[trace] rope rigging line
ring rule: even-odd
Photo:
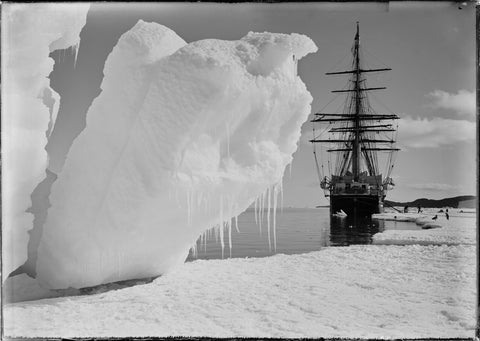
[[[389,108],[388,106],[378,99],[376,95],[372,93],[371,96],[374,100],[386,109],[388,113],[393,114],[394,114],[394,111]]]
[[[318,163],[318,159],[317,156],[315,143],[313,143],[313,150],[316,167],[318,179],[319,179],[319,187],[324,176],[323,175],[323,171],[321,173]],[[313,128],[313,136],[315,136],[315,128]],[[322,165],[322,170],[323,170],[323,166]]]
[[[402,213],[404,213],[393,206],[389,204],[385,201],[384,200],[384,204],[394,209],[398,212]]]
[[[317,134],[319,135],[314,136],[314,139],[317,139],[321,137],[332,125],[332,123],[330,123],[319,133]],[[315,126],[315,121],[314,123],[314,128]],[[315,128],[312,129],[315,130]]]
[[[332,72],[336,69],[336,67],[340,65],[349,55],[350,57],[350,53],[348,50],[344,55],[342,59],[338,62],[331,68],[327,71],[327,73]]]
[[[342,95],[340,94],[336,94],[334,98],[331,99],[328,103],[318,110],[316,111],[319,112],[323,111],[323,109],[324,109],[331,103],[339,97]]]
[[[362,53],[366,53],[370,55],[374,59],[381,64],[386,68],[388,68],[388,65],[383,62],[379,57],[377,57],[365,47],[364,43],[362,46]]]

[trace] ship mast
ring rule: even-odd
[[[329,72],[325,75],[351,75],[349,89],[333,90],[332,93],[352,93],[347,105],[348,111],[341,114],[317,113],[311,122],[340,123],[346,123],[346,126],[330,129],[329,133],[343,133],[343,139],[320,139],[316,137],[309,142],[316,143],[339,143],[338,149],[328,149],[327,152],[341,152],[340,160],[342,160],[337,175],[344,176],[349,168],[354,181],[358,182],[362,172],[361,165],[363,155],[366,167],[370,176],[377,175],[376,151],[399,151],[391,146],[395,141],[391,139],[378,139],[374,138],[374,133],[394,131],[392,124],[373,124],[373,122],[380,122],[384,120],[395,120],[399,118],[396,114],[378,114],[373,112],[368,103],[367,94],[370,91],[387,89],[383,87],[367,87],[363,73],[390,71],[390,68],[363,69],[360,59],[360,49],[359,22],[356,22],[356,33],[352,50],[353,59],[351,69],[346,71]],[[377,147],[377,144],[390,144],[390,147]]]
[[[357,21],[357,30],[355,38],[354,48],[355,66],[355,85],[354,89],[355,99],[355,105],[354,132],[354,136],[352,150],[352,170],[354,181],[358,181],[360,171],[360,118],[361,107],[360,92],[360,70],[359,47],[359,24]]]
[[[318,164],[317,154],[314,146],[314,155],[321,187],[330,198],[330,209],[332,214],[342,210],[348,214],[355,216],[360,212],[371,214],[381,212],[383,208],[383,201],[387,192],[394,185],[390,175],[393,168],[394,153],[400,149],[394,147],[395,140],[393,134],[396,130],[391,123],[383,122],[387,120],[396,120],[400,118],[395,114],[379,114],[371,107],[368,95],[369,91],[387,89],[383,87],[368,87],[366,73],[372,73],[392,70],[388,68],[366,68],[360,59],[360,43],[359,22],[357,22],[354,43],[351,49],[352,58],[350,68],[345,71],[329,72],[325,75],[343,75],[348,76],[348,85],[343,89],[331,91],[335,93],[347,93],[342,112],[336,113],[317,112],[311,122],[330,124],[316,136],[314,123],[312,143],[324,143],[334,147],[326,150],[327,153],[336,153],[335,168],[333,172],[330,167],[330,158],[328,162],[330,177],[325,176]],[[379,167],[379,152],[389,152],[385,159],[381,156],[386,164],[386,174],[382,174]],[[320,138],[324,133],[329,133],[330,138]],[[329,129],[332,124],[336,125]]]

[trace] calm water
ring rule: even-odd
[[[330,220],[329,208],[304,209],[298,208],[284,208],[282,212],[278,209],[276,217],[276,252],[273,251],[273,235],[272,230],[270,238],[271,250],[269,247],[266,216],[264,216],[261,228],[255,221],[255,213],[253,209],[249,209],[238,217],[239,232],[232,228],[232,245],[231,256],[228,244],[228,236],[225,232],[225,241],[224,258],[247,257],[263,257],[272,255],[276,253],[291,254],[302,253],[319,250],[324,247],[341,246],[356,244],[370,244],[375,233],[388,229],[421,229],[416,224],[401,222],[364,219],[352,220],[333,217]],[[207,239],[206,245],[197,241],[197,256],[190,254],[188,260],[201,259],[221,259],[222,255],[220,240],[213,233]]]

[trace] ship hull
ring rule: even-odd
[[[342,194],[344,195],[330,195],[330,214],[334,214],[342,210],[349,216],[371,216],[372,214],[379,213],[383,212],[383,198],[378,195],[354,194],[348,195]]]

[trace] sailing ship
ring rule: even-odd
[[[330,200],[330,211],[332,215],[342,211],[349,216],[366,216],[383,211],[384,201],[387,191],[393,188],[394,184],[390,175],[393,169],[396,152],[401,150],[395,147],[395,135],[399,126],[394,127],[395,120],[400,119],[396,114],[388,113],[378,113],[371,107],[368,96],[369,91],[387,89],[383,87],[367,87],[366,74],[392,70],[388,68],[365,68],[361,59],[359,25],[357,21],[357,28],[352,51],[353,58],[350,70],[325,73],[328,75],[345,75],[349,76],[348,85],[345,89],[333,90],[332,93],[342,93],[346,96],[342,112],[336,113],[315,113],[313,121],[313,137],[314,155],[321,188]],[[319,164],[318,146],[326,148],[324,160]],[[385,164],[384,175],[381,174],[380,163]],[[327,162],[328,170],[323,166]],[[321,130],[316,126],[321,124]],[[323,138],[326,133],[329,138]]]

